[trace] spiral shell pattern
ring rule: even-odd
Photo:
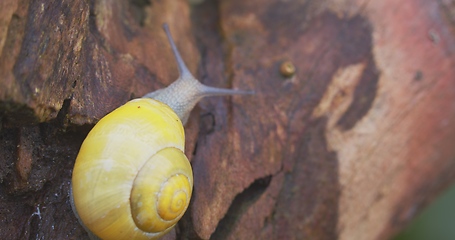
[[[76,214],[87,229],[101,239],[155,239],[170,231],[187,209],[191,197],[193,182],[192,168],[184,154],[184,131],[181,121],[173,111],[166,105],[158,101],[150,99],[137,99],[129,102],[110,113],[99,121],[84,140],[77,158],[73,172],[72,185],[73,204]]]
[[[191,184],[188,178],[180,168],[175,168],[175,165],[189,164],[188,161],[181,156],[182,152],[174,148],[167,148],[162,150],[152,157],[142,168],[138,174],[131,193],[131,203],[132,215],[137,226],[143,231],[156,233],[164,231],[173,226],[181,217],[188,206],[191,195]],[[179,158],[184,161],[178,162]],[[159,170],[155,169],[159,165]],[[149,173],[154,171],[154,175]]]

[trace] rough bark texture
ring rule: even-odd
[[[255,90],[257,95],[206,99],[192,115],[187,126],[187,154],[192,162],[195,181],[193,198],[188,212],[167,239],[387,239],[411,220],[425,204],[455,179],[455,2],[451,0],[310,0],[290,1],[268,0],[207,0],[191,7],[186,1],[161,1],[141,0],[119,1],[94,0],[55,1],[1,0],[0,5],[0,224],[0,239],[83,239],[88,237],[72,213],[69,203],[69,190],[72,167],[82,141],[97,120],[126,101],[167,85],[177,78],[177,68],[160,24],[168,22],[185,61],[202,82],[212,86]],[[288,60],[296,66],[296,74],[287,78],[280,75],[280,64]]]

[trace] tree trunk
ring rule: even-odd
[[[194,192],[188,212],[166,239],[387,239],[402,228],[437,194],[455,180],[455,33],[455,1],[451,0],[348,0],[344,1],[208,0],[191,6],[187,1],[161,1],[141,0],[119,1],[93,0],[56,1],[2,0],[0,4],[0,222],[0,239],[86,239],[87,235],[73,214],[69,202],[69,191],[72,168],[80,146],[87,133],[101,117],[127,101],[167,85],[178,77],[177,67],[161,26],[165,21],[169,24],[177,45],[190,70],[206,85],[256,91],[254,96],[219,97],[203,100],[191,116],[186,128],[186,151],[194,170]]]

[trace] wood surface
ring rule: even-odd
[[[186,127],[187,144],[186,152],[193,166],[195,185],[190,207],[176,228],[164,239],[320,239],[363,240],[388,239],[404,227],[428,203],[455,180],[455,0],[295,0],[208,0],[192,5],[187,1],[131,0],[127,1],[91,0],[58,1],[2,0],[0,4],[0,229],[0,239],[87,239],[86,234],[73,215],[69,202],[69,191],[72,168],[81,143],[94,124],[107,113],[131,99],[168,85],[178,77],[177,68],[161,24],[167,22],[185,62],[199,80],[209,86],[253,90],[257,93],[251,96],[216,97],[203,100],[193,112]],[[295,65],[296,73],[289,78],[280,74],[280,67],[285,61]]]

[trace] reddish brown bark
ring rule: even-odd
[[[167,21],[188,67],[207,85],[255,90],[256,95],[206,99],[192,115],[186,129],[187,141],[186,152],[192,162],[195,182],[193,198],[188,212],[167,239],[387,239],[411,220],[422,207],[455,178],[455,78],[454,39],[455,5],[454,1],[396,0],[374,1],[359,0],[343,1],[238,1],[207,1],[190,7],[186,1],[19,1],[8,0],[0,2],[0,116],[2,123],[0,134],[0,225],[0,239],[84,239],[86,235],[71,211],[68,194],[72,167],[80,145],[93,124],[108,112],[130,99],[167,85],[177,78],[177,68],[160,24]],[[296,74],[287,78],[280,74],[280,64],[290,61],[296,68]]]

